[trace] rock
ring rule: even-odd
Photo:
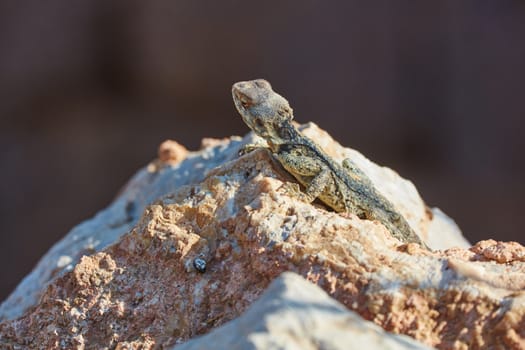
[[[285,271],[292,271],[315,283],[347,308],[390,332],[406,334],[427,344],[441,348],[524,347],[523,307],[524,265],[521,245],[482,241],[468,250],[456,226],[441,212],[428,210],[412,184],[391,170],[377,166],[355,151],[343,148],[312,123],[302,129],[339,161],[349,156],[370,176],[380,191],[395,204],[424,240],[433,248],[442,236],[447,250],[430,252],[414,244],[400,244],[380,223],[360,219],[353,214],[346,217],[328,210],[322,205],[305,203],[292,196],[295,182],[262,148],[238,158],[238,148],[254,138],[209,141],[200,152],[191,152],[176,165],[156,162],[138,173],[109,208],[76,228],[51,250],[1,307],[4,322],[0,324],[0,347],[137,348],[170,347],[207,332],[237,318],[257,300],[272,281]],[[195,270],[196,258],[206,261],[205,272]]]
[[[93,217],[72,229],[62,240],[58,242],[44,255],[30,274],[24,278],[14,291],[0,306],[0,319],[12,319],[20,316],[27,309],[35,304],[43,292],[46,285],[52,280],[66,271],[70,271],[83,255],[100,251],[118,240],[120,236],[135,226],[146,206],[166,195],[174,192],[182,186],[201,181],[207,171],[235,157],[241,141],[237,136],[231,139],[217,142],[211,147],[206,148],[199,152],[187,153],[184,147],[169,141],[162,144],[159,148],[159,155],[168,153],[167,159],[154,161],[136,174],[129,182],[110,206]],[[169,154],[174,155],[179,160],[178,164],[169,158]]]
[[[175,141],[171,140],[167,140],[159,145],[158,156],[160,162],[166,164],[176,165],[186,157],[188,153],[187,149],[182,145]]]
[[[176,346],[172,350],[193,350],[210,348],[213,343],[213,349],[338,349],[344,350],[379,349],[431,349],[408,337],[389,333],[372,323],[363,319],[355,313],[346,309],[343,305],[328,296],[323,290],[294,273],[286,272],[275,279],[259,299],[251,305],[247,311],[238,318],[214,330],[208,334],[191,340],[182,345]]]
[[[467,248],[471,246],[469,242],[465,239],[455,221],[442,212],[439,208],[432,208],[431,211],[432,219],[430,223],[429,230],[430,233],[427,238],[426,243],[434,249],[445,249],[453,247]]]

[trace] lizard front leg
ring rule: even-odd
[[[246,144],[240,147],[238,151],[238,155],[241,156],[252,152],[256,150],[261,148],[265,148],[268,149],[268,147],[267,143],[262,140],[255,140],[255,142]]]
[[[308,202],[311,202],[319,197],[331,179],[331,174],[328,168],[311,157],[302,156],[289,152],[282,152],[274,154],[283,167],[301,183],[306,187],[304,194],[305,194]]]
[[[321,171],[314,177],[308,185],[305,190],[306,195],[310,197],[312,201],[319,197],[326,187],[331,178],[331,174],[328,168],[322,167]]]

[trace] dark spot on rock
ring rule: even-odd
[[[206,270],[206,261],[202,258],[195,258],[193,261],[193,265],[196,270],[201,273],[204,273]]]
[[[135,217],[136,207],[135,203],[132,201],[128,201],[126,204],[125,208],[126,216],[126,221],[129,222],[133,221]]]
[[[431,208],[426,205],[425,206],[425,213],[427,217],[427,219],[431,221],[432,219],[433,221],[433,216],[434,216]]]

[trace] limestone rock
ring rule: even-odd
[[[177,164],[186,157],[188,152],[186,148],[175,141],[171,140],[166,140],[159,146],[158,155],[159,161],[165,164],[170,164],[175,165]]]
[[[291,272],[285,272],[272,282],[264,293],[243,315],[206,335],[189,341],[182,345],[174,347],[173,350],[193,350],[210,348],[213,343],[213,349],[221,350],[226,349],[232,350],[251,349],[323,349],[344,350],[381,349],[385,350],[420,349],[431,349],[407,337],[388,333],[373,323],[365,320],[330,297],[320,288]]]
[[[201,181],[207,171],[235,157],[241,141],[237,136],[229,140],[217,143],[200,151],[188,154],[182,146],[169,141],[162,144],[159,148],[160,159],[153,162],[133,176],[133,177],[110,206],[93,217],[72,229],[62,240],[58,242],[44,255],[30,274],[24,278],[14,291],[0,306],[0,319],[12,319],[20,316],[27,309],[35,304],[43,292],[46,285],[58,276],[65,272],[70,271],[83,255],[98,252],[118,240],[120,236],[135,226],[146,206],[166,195],[174,192],[182,186]]]
[[[414,244],[400,244],[380,223],[360,219],[352,214],[346,217],[328,210],[323,205],[302,202],[291,195],[295,183],[263,149],[238,157],[237,150],[245,143],[254,141],[251,134],[244,139],[206,141],[206,148],[198,152],[191,152],[177,163],[156,161],[136,175],[110,207],[76,228],[51,250],[1,307],[4,322],[0,324],[0,347],[27,348],[135,348],[172,347],[239,317],[263,292],[271,281],[286,271],[293,271],[319,286],[346,307],[391,332],[405,334],[437,348],[524,348],[524,280],[523,247],[515,243],[481,242],[469,249],[456,226],[441,212],[428,210],[412,184],[391,170],[377,166],[355,151],[343,148],[312,123],[302,129],[338,161],[350,156],[368,174],[382,193],[394,203],[424,240],[432,247],[444,237],[439,246],[451,249],[429,252]],[[196,258],[206,261],[206,273],[198,272],[193,265]]]

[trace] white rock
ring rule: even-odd
[[[432,349],[406,336],[388,333],[373,323],[365,320],[355,313],[348,310],[341,304],[331,298],[319,287],[305,280],[295,273],[288,272],[283,274],[273,282],[259,299],[240,317],[205,335],[173,348],[175,350],[218,349],[299,349],[333,349],[350,350],[379,349],[390,350],[413,349]]]
[[[54,245],[41,259],[29,275],[25,277],[11,294],[0,306],[0,320],[13,319],[22,315],[24,311],[35,304],[48,283],[76,264],[83,255],[98,252],[116,241],[125,233],[134,227],[145,207],[159,199],[174,192],[177,188],[202,180],[208,171],[237,157],[239,148],[244,144],[258,140],[250,133],[242,139],[237,137],[217,143],[198,152],[190,152],[188,156],[177,165],[164,167],[158,171],[152,164],[142,169],[130,180],[121,193],[110,206],[72,229],[65,237]],[[302,126],[302,131],[314,140],[336,159],[340,161],[347,156],[353,159],[372,180],[380,191],[393,202],[419,235],[434,249],[443,249],[454,246],[467,247],[468,243],[452,220],[440,211],[434,210],[434,220],[429,222],[424,203],[413,184],[390,169],[376,165],[357,151],[343,147],[336,142],[324,131],[312,123]]]

